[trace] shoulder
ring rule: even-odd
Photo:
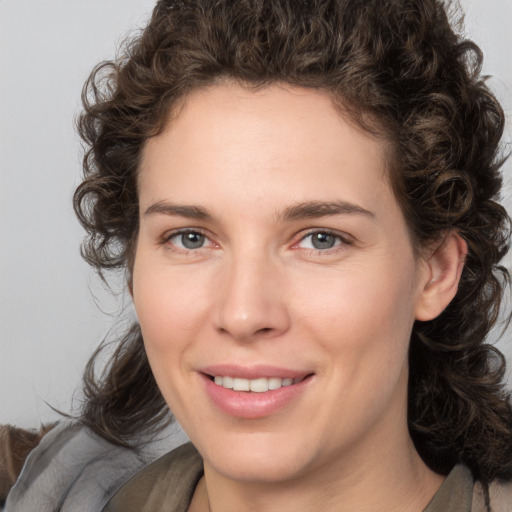
[[[117,446],[96,435],[89,429],[77,423],[63,422],[53,429],[28,456],[18,479],[7,498],[5,512],[20,510],[27,512],[65,511],[80,510],[85,512],[100,510],[120,486],[142,468],[157,458],[163,452],[163,440],[146,443],[139,448],[133,449]]]
[[[201,457],[197,451],[191,443],[186,443],[161,457],[143,469],[122,486],[105,507],[102,512],[164,512],[179,512],[187,510],[197,484],[203,473],[203,466]]]

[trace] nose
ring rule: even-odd
[[[244,342],[262,338],[274,337],[287,331],[290,325],[290,319],[285,290],[285,275],[278,265],[272,262],[270,258],[241,255],[226,262],[226,268],[223,274],[214,316],[216,329],[220,332],[229,335],[236,340]]]

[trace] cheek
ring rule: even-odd
[[[408,265],[406,261],[401,271],[390,267],[379,269],[378,265],[347,268],[335,275],[320,276],[316,275],[310,281],[305,274],[297,283],[291,296],[296,297],[296,309],[304,316],[312,320],[318,317],[320,326],[332,331],[341,332],[356,338],[363,336],[373,330],[397,332],[408,329],[414,318],[414,289],[412,285],[413,268],[407,269]]]
[[[391,267],[383,268],[377,272],[368,272],[368,268],[379,267],[365,267],[365,271],[355,268],[341,274],[334,280],[317,281],[315,288],[308,282],[302,292],[296,289],[294,296],[304,298],[300,307],[302,328],[309,331],[310,337],[320,340],[324,349],[332,355],[332,359],[337,371],[351,381],[357,381],[364,387],[366,382],[377,381],[387,375],[398,374],[406,361],[410,336],[414,319],[414,292],[409,276],[413,275],[414,267],[408,271],[406,261],[402,274]]]
[[[187,271],[178,271],[174,268],[156,263],[152,264],[151,258],[146,258],[143,253],[135,260],[133,282],[133,301],[148,352],[162,354],[175,352],[188,343],[203,323],[199,320],[207,313],[207,287],[198,285],[199,280],[195,278]]]
[[[187,357],[190,350],[201,337],[200,332],[204,323],[202,319],[206,313],[205,300],[205,288],[196,287],[188,272],[178,272],[170,266],[159,263],[151,255],[147,256],[141,251],[134,264],[133,283],[133,301],[142,333],[149,362],[156,381],[167,403],[179,421],[183,415],[182,411],[187,408],[187,403],[194,403],[189,398],[189,390],[183,378],[190,366]]]

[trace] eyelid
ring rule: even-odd
[[[340,242],[331,248],[325,249],[317,249],[313,248],[308,250],[320,253],[326,253],[330,251],[335,251],[340,249],[340,246],[352,245],[354,242],[354,238],[346,233],[331,229],[327,228],[311,228],[305,231],[299,235],[298,240],[293,243],[292,248],[299,249],[298,245],[308,237],[318,233],[328,234],[338,238]]]
[[[168,231],[163,234],[160,239],[159,243],[162,245],[170,244],[170,240],[174,237],[184,234],[191,233],[196,233],[202,235],[209,242],[207,246],[204,246],[197,249],[190,249],[182,248],[178,247],[173,244],[174,250],[184,252],[194,251],[198,251],[205,248],[212,247],[217,247],[218,245],[213,241],[211,236],[202,228],[190,227],[184,228],[179,228]]]
[[[325,249],[305,248],[303,250],[309,250],[313,252],[324,253],[339,250],[341,246],[352,245],[355,241],[353,237],[349,234],[328,228],[309,228],[296,236],[291,248],[294,249],[300,249],[299,244],[308,237],[318,233],[331,235],[339,239],[340,243],[335,244],[333,247]],[[159,240],[159,244],[163,245],[170,244],[171,239],[182,234],[193,233],[197,233],[205,237],[208,242],[208,245],[195,249],[184,249],[172,244],[174,250],[184,252],[193,252],[212,247],[220,247],[217,243],[212,240],[212,236],[204,229],[196,227],[186,227],[173,229],[164,233]]]

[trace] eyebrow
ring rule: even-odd
[[[376,217],[374,213],[359,206],[345,201],[332,201],[328,202],[318,201],[307,201],[291,205],[278,214],[278,220],[284,221],[289,220],[295,220],[324,217],[324,216],[352,214],[359,214],[373,218]]]
[[[193,219],[213,221],[213,215],[205,208],[200,206],[186,205],[180,205],[163,201],[159,201],[146,209],[144,215],[163,214],[173,216],[179,216]]]
[[[284,221],[317,218],[334,215],[358,214],[374,218],[374,213],[359,206],[345,201],[332,201],[328,202],[318,201],[307,201],[291,205],[287,207],[277,215],[277,221]],[[201,206],[189,205],[181,205],[164,201],[159,201],[146,209],[143,215],[163,214],[171,216],[179,216],[187,218],[199,220],[211,221],[215,218],[207,209]]]

